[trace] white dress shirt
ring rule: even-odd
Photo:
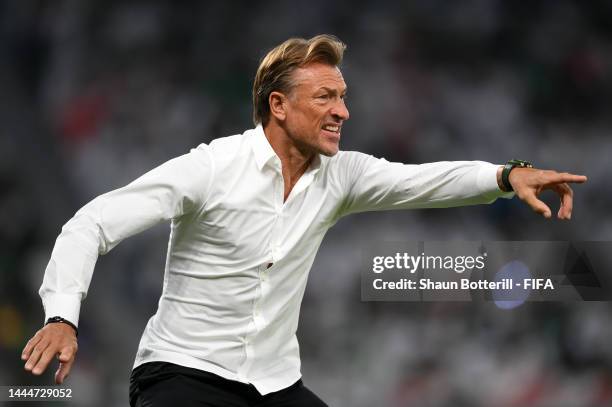
[[[253,384],[262,395],[288,387],[300,378],[300,357],[296,333],[301,302],[312,263],[326,231],[344,215],[361,211],[442,207],[488,203],[505,194],[498,188],[496,173],[498,166],[480,161],[446,162],[411,165],[390,162],[357,152],[340,152],[332,157],[319,156],[298,181],[285,202],[281,163],[265,136],[262,126],[238,135],[216,139],[208,145],[202,144],[188,153],[163,164],[124,187],[97,197],[81,209],[63,228],[53,250],[40,291],[47,317],[59,315],[77,324],[81,302],[86,295],[98,255],[107,253],[122,240],[162,221],[172,221],[162,293],[156,314],[150,318],[141,339],[134,366],[153,361],[165,361],[214,373],[228,379]]]

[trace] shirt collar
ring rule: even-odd
[[[266,137],[261,124],[258,124],[254,130],[254,134],[252,136],[252,146],[256,163],[259,170],[261,171],[266,164],[274,157],[277,157],[272,147]]]
[[[256,163],[259,170],[261,171],[266,164],[276,156],[280,165],[280,160],[273,149],[265,135],[262,125],[260,124],[255,127],[252,137],[252,146]],[[320,169],[322,158],[320,154],[317,154],[306,172],[311,172],[316,173]]]

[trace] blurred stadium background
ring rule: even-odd
[[[280,2],[11,0],[0,3],[0,125],[0,385],[51,384],[54,368],[38,379],[24,373],[19,356],[22,345],[44,320],[37,291],[59,228],[77,209],[97,195],[123,185],[153,167],[201,143],[251,128],[250,88],[258,62],[268,49],[289,37],[333,33],[348,44],[343,70],[349,89],[350,120],[344,128],[342,149],[366,152],[392,160],[414,163],[443,160],[477,159],[500,163],[510,158],[527,158],[543,168],[562,169],[590,176],[589,184],[576,187],[575,211],[571,223],[540,219],[515,199],[483,207],[366,214],[345,218],[329,233],[312,270],[299,328],[305,382],[332,406],[612,406],[612,310],[609,303],[528,303],[512,310],[498,309],[494,303],[362,303],[359,289],[361,250],[379,240],[612,240],[612,185],[610,181],[612,66],[612,3],[605,1],[403,1]],[[155,312],[163,271],[168,225],[162,225],[124,242],[100,260],[81,313],[79,355],[69,383],[80,399],[68,405],[126,406],[128,380],[136,348],[147,319]],[[557,206],[553,194],[544,197]]]

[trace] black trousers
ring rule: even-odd
[[[325,403],[303,385],[302,380],[285,389],[262,396],[252,385],[225,379],[217,375],[196,369],[189,368],[166,362],[150,362],[137,367],[131,374],[129,395],[131,407],[168,407],[177,405],[183,407],[328,407]]]

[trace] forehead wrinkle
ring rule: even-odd
[[[333,69],[325,69],[324,72],[316,72],[318,68],[310,68],[314,65],[318,65],[327,66],[320,64],[312,64],[305,67],[298,68],[293,72],[294,80],[294,86],[297,87],[301,85],[309,85],[312,87],[317,87],[317,90],[322,87],[326,87],[330,89],[335,89],[339,88],[346,91],[346,85],[343,77],[338,67],[329,67]]]

